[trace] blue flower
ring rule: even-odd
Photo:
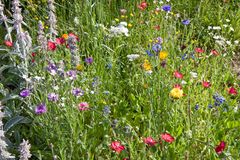
[[[182,61],[183,60],[185,60],[189,57],[188,56],[185,52],[184,55],[181,56]]]
[[[150,56],[154,56],[153,55],[149,50],[146,50],[146,54],[147,52],[148,56],[152,57]]]
[[[182,21],[182,24],[186,25],[190,24],[190,20],[186,19]]]
[[[157,43],[152,46],[152,50],[157,53],[161,51],[162,47],[160,44]]]
[[[199,105],[197,103],[195,106],[195,110],[198,110],[199,109]]]
[[[167,12],[171,11],[171,6],[169,5],[164,5],[163,4],[162,9]]]
[[[222,96],[216,93],[216,94],[213,95],[214,101],[215,99],[214,104],[215,106],[219,106],[225,102],[225,98]]]

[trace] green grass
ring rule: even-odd
[[[173,15],[171,13],[166,20],[166,14],[163,10],[159,14],[151,13],[156,7],[151,1],[146,11],[141,11],[136,7],[141,1],[119,1],[115,0],[93,1],[89,0],[79,1],[62,1],[58,0],[56,5],[59,34],[73,32],[80,37],[80,42],[77,43],[79,56],[84,67],[84,71],[78,72],[77,79],[72,81],[57,75],[52,77],[46,70],[47,62],[43,60],[45,55],[37,51],[36,62],[30,67],[31,77],[37,76],[44,77],[43,81],[35,84],[31,96],[24,100],[26,108],[22,110],[22,114],[27,115],[33,122],[29,125],[18,129],[20,137],[29,140],[32,146],[31,151],[33,159],[39,159],[46,160],[51,159],[55,156],[62,160],[99,159],[118,159],[129,158],[133,160],[144,159],[239,159],[239,110],[235,112],[235,108],[239,106],[239,93],[235,96],[229,95],[227,89],[232,86],[239,90],[239,81],[236,74],[232,71],[231,60],[233,56],[232,52],[239,52],[237,45],[223,47],[219,46],[209,34],[208,26],[222,26],[222,31],[212,31],[232,41],[239,40],[239,12],[236,8],[237,2],[222,3],[222,1],[195,1],[187,0],[171,1]],[[115,18],[133,24],[129,30],[130,36],[108,37],[108,31],[101,28],[96,28],[96,24],[103,24],[107,29],[114,24]],[[151,50],[152,42],[157,37],[163,37],[162,49],[168,51],[165,69],[161,65],[161,61],[158,56],[151,57],[146,54],[146,50]],[[59,46],[57,51],[45,53],[56,63],[63,59],[65,63],[65,71],[75,68],[70,65],[70,51],[64,46]],[[47,3],[43,2],[36,9],[26,16],[27,23],[35,29],[37,25],[37,19],[45,20],[47,15],[45,7]],[[184,75],[183,79],[188,84],[182,85],[185,96],[179,99],[174,99],[168,95],[175,84],[181,84],[182,80],[176,78],[172,75],[177,69]],[[119,140],[126,148],[122,153],[118,154],[112,151],[110,147],[111,141]],[[41,103],[46,103],[48,112],[39,116],[34,113],[34,108]],[[217,92],[227,100],[224,104],[218,107],[214,105],[213,96]],[[148,147],[143,141],[143,137],[151,136],[160,143],[153,147]],[[205,53],[195,53],[195,58],[182,59],[183,53],[191,54],[198,47],[205,49]],[[169,133],[176,139],[171,144],[162,141],[160,135],[165,132]],[[152,64],[152,74],[147,74],[141,66],[146,58]],[[213,149],[223,140],[227,145],[223,153],[219,156]],[[87,111],[80,111],[76,108],[80,102],[88,102],[91,108]],[[50,102],[47,98],[48,93],[59,93],[59,102]],[[80,88],[85,91],[84,96],[76,97],[71,93],[73,88]],[[130,54],[139,54],[140,58],[132,62],[126,57]],[[127,9],[127,18],[121,18],[119,11],[122,7]],[[85,64],[84,59],[91,55],[95,61],[90,65]],[[208,81],[212,84],[210,88],[202,88],[202,81]],[[109,106],[111,113],[107,115],[103,115],[104,106]],[[184,19],[191,19],[190,25],[185,26],[180,22]],[[209,56],[212,49],[218,50],[219,56]],[[189,72],[197,72],[198,78],[192,78]],[[230,19],[228,28],[223,27],[226,19]],[[80,20],[78,25],[73,23],[75,16]],[[160,25],[160,30],[153,29],[155,25]],[[32,28],[32,34],[36,36],[36,30]],[[181,18],[175,18],[177,13],[181,14]],[[229,31],[229,26],[234,27],[234,31]],[[185,49],[181,51],[181,45],[186,45]],[[14,135],[8,135],[10,139],[14,139]],[[95,87],[91,86],[93,82],[98,84]],[[212,110],[207,106],[213,104]],[[199,109],[194,109],[198,103]],[[113,126],[115,120],[119,122]],[[58,86],[58,91],[53,87]],[[105,66],[113,66],[109,69]],[[110,94],[104,94],[107,90]]]

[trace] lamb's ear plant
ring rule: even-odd
[[[58,33],[56,29],[57,25],[57,17],[56,19],[55,11],[54,0],[48,0],[48,15],[49,19],[48,17],[49,31],[49,36],[51,41],[55,41],[55,39],[58,34]]]

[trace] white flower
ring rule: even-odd
[[[224,26],[225,28],[229,26],[227,24],[223,24],[223,28]]]
[[[214,28],[212,26],[208,26],[208,30],[210,30]]]
[[[236,40],[235,39],[234,44],[238,45],[236,44],[239,44],[239,42],[240,41]]]
[[[79,21],[78,17],[75,17],[74,19],[74,23],[77,25],[79,25]]]
[[[127,55],[127,58],[130,60],[128,61],[133,61],[141,56],[138,54],[129,54],[131,55]]]
[[[125,36],[129,36],[128,32],[128,28],[126,28],[127,24],[126,22],[120,22],[120,23],[117,27],[113,26],[111,26],[110,31],[111,35],[116,36],[124,34]]]
[[[215,30],[221,30],[221,27],[219,26],[213,26],[212,29]]]
[[[53,86],[53,89],[57,91],[58,89],[59,91],[59,87],[57,86]]]
[[[231,45],[231,41],[226,41],[226,44]]]
[[[234,28],[232,27],[230,27],[230,31],[234,31]]]
[[[230,20],[228,19],[226,19],[226,22],[230,22]]]
[[[187,82],[183,80],[181,82],[182,86],[183,85],[187,84]]]
[[[198,76],[199,75],[195,72],[190,72],[190,74],[192,77],[193,78],[197,78]]]

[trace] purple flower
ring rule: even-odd
[[[56,75],[57,73],[57,66],[53,63],[49,63],[47,67],[47,69],[51,75]]]
[[[150,56],[154,56],[153,55],[149,50],[146,50],[146,54],[147,52],[148,56],[152,57]]]
[[[157,43],[152,46],[152,50],[156,52],[157,53],[161,51],[162,47],[160,44]]]
[[[72,94],[75,96],[83,96],[84,95],[84,91],[79,88],[76,88],[72,90]]]
[[[71,70],[67,72],[67,74],[71,80],[77,79],[76,78],[77,72],[75,70]]]
[[[186,19],[187,20],[183,20],[182,23],[182,24],[186,25],[190,24],[190,20]]]
[[[49,95],[48,93],[48,100],[51,101],[55,102],[58,101],[58,95],[54,93],[50,93]]]
[[[25,89],[20,92],[20,96],[24,98],[29,96],[30,94],[30,90],[29,89]]]
[[[171,11],[171,6],[169,5],[164,5],[163,4],[162,9],[167,12]]]
[[[162,44],[163,43],[163,39],[161,37],[157,37],[156,39],[157,43]]]
[[[89,57],[85,59],[85,62],[88,64],[92,64],[93,62],[93,58],[91,57]]]
[[[37,106],[35,109],[35,113],[39,115],[47,112],[47,109],[45,104],[43,103],[42,103],[38,105]]]

